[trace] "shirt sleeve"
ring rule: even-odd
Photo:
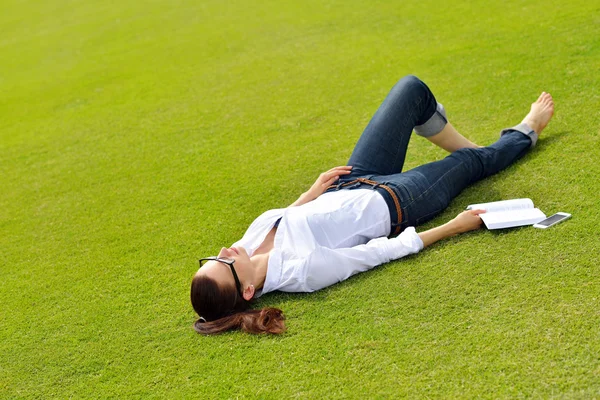
[[[306,284],[306,291],[312,292],[344,280],[355,274],[371,269],[376,266],[411,254],[418,253],[423,247],[423,243],[413,227],[408,227],[397,237],[389,239],[385,237],[373,239],[365,244],[349,248],[332,249],[323,247],[316,248],[307,259],[305,280]]]

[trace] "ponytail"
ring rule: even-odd
[[[283,312],[279,309],[270,307],[259,310],[250,309],[250,302],[244,299],[233,286],[220,286],[211,278],[197,275],[193,279],[191,287],[191,300],[193,307],[200,317],[194,324],[194,329],[200,334],[216,334],[231,330],[240,330],[254,334],[262,334],[266,333],[279,334],[285,331],[285,326]]]
[[[245,332],[255,334],[263,334],[267,333],[274,334],[279,334],[285,331],[284,317],[282,311],[275,308],[269,307],[258,310],[253,309],[236,313],[210,322],[205,322],[201,319],[197,320],[194,325],[194,329],[199,333],[204,334],[216,334],[231,330],[235,330],[239,329]]]

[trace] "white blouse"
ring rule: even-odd
[[[423,247],[423,243],[413,227],[406,228],[397,238],[388,239],[391,227],[388,207],[381,194],[374,190],[367,188],[363,189],[342,190],[326,193],[314,200],[301,206],[271,210],[264,213],[251,224],[241,240],[232,245],[245,248],[250,257],[262,242],[277,220],[281,218],[274,240],[274,248],[270,254],[265,282],[262,291],[257,291],[256,297],[275,290],[290,292],[312,292],[344,280],[353,275],[370,269],[376,266],[420,251]]]

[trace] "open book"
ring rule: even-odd
[[[528,225],[532,225],[541,221],[546,218],[545,214],[540,210],[534,207],[532,200],[527,198],[517,199],[470,205],[466,209],[485,209],[487,212],[479,215],[488,229],[497,229],[521,226]]]

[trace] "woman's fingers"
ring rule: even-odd
[[[484,209],[477,209],[475,210],[469,210],[472,215],[477,215],[477,216],[481,214],[486,212],[486,210]]]
[[[352,166],[338,166],[320,174],[317,180],[311,189],[317,196],[324,191],[327,187],[331,185],[340,178],[340,176],[351,174]]]
[[[482,222],[481,218],[479,215],[485,212],[485,210],[478,209],[480,210],[469,210],[461,212],[456,218],[452,221],[454,225],[459,233],[465,232],[477,229],[481,226]]]
[[[339,178],[339,176],[343,175],[347,175],[351,173],[352,166],[340,166],[331,169],[323,174],[322,175],[323,179],[325,179],[329,180],[333,177]]]
[[[326,172],[329,172],[327,173],[337,171],[341,172],[343,171],[347,171],[348,174],[351,171],[352,167],[353,166],[339,166],[333,168]]]
[[[471,230],[479,228],[483,222],[480,217],[479,214],[485,213],[485,210],[470,210],[469,212],[471,219],[470,224],[471,222]]]
[[[333,176],[328,180],[323,183],[323,187],[327,188],[327,187],[331,185],[340,178],[338,177],[340,176]]]

